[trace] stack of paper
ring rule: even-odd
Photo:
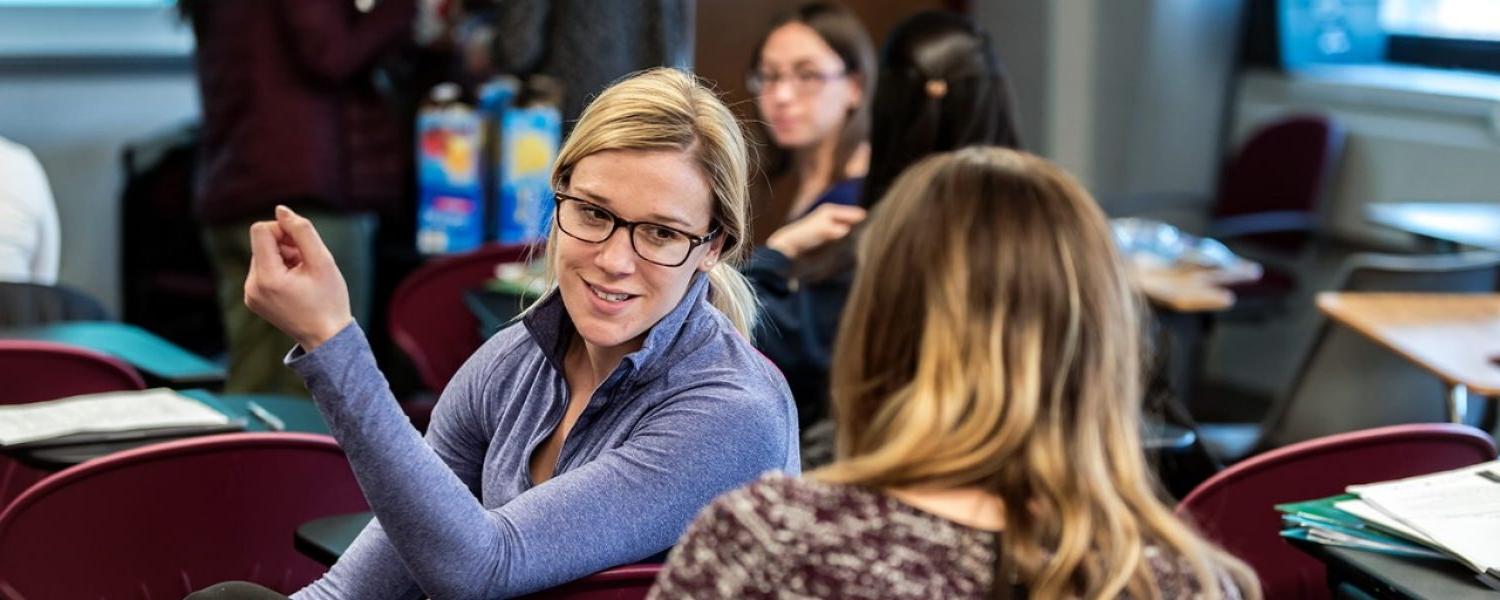
[[[226,415],[195,400],[168,389],[146,390],[85,395],[44,402],[0,406],[0,446],[12,447],[40,445],[66,439],[74,443],[100,441],[110,433],[153,432],[169,429],[175,430],[202,429],[206,431],[240,429]],[[77,434],[102,434],[80,438]],[[99,436],[101,440],[86,439]]]
[[[1289,528],[1282,532],[1283,536],[1325,544],[1412,556],[1434,556],[1457,560],[1481,575],[1500,578],[1500,462],[1488,462],[1456,470],[1388,482],[1349,486],[1346,495],[1276,506]]]

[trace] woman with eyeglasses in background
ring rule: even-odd
[[[253,226],[254,264],[245,286],[245,303],[299,343],[286,362],[302,376],[351,464],[376,517],[325,576],[295,598],[495,598],[521,595],[663,553],[678,537],[695,512],[717,494],[751,480],[767,469],[799,472],[795,409],[783,379],[746,339],[757,315],[751,292],[735,266],[748,249],[748,150],[734,115],[713,93],[685,72],[657,68],[623,80],[604,91],[587,107],[558,155],[552,178],[558,209],[545,254],[551,288],[519,321],[488,340],[460,369],[437,403],[425,443],[401,412],[376,365],[362,331],[351,320],[341,276],[310,222],[281,207],[275,220]],[[203,597],[254,597],[231,589]]]
[[[773,233],[766,246],[756,249],[746,270],[763,305],[765,324],[757,330],[757,345],[785,374],[798,404],[803,430],[804,465],[817,466],[831,458],[831,430],[826,426],[828,379],[834,337],[854,273],[853,240],[846,238],[903,169],[930,154],[976,144],[1019,148],[1018,124],[1007,75],[988,33],[968,17],[945,11],[926,11],[906,19],[893,28],[881,52],[879,83],[873,90],[871,169],[864,181],[858,206],[824,205]]]
[[[973,147],[925,158],[900,176],[885,195],[859,240],[859,266],[837,343],[831,386],[838,450],[835,462],[800,479],[773,474],[714,501],[694,522],[659,577],[653,598],[1006,598],[1175,599],[1259,597],[1251,569],[1199,536],[1162,501],[1141,443],[1141,307],[1103,213],[1080,183],[1045,159],[998,147]]]
[[[754,98],[769,144],[763,148],[760,169],[769,180],[769,197],[764,199],[757,239],[784,223],[799,218],[821,203],[856,205],[861,181],[868,167],[869,94],[874,88],[874,46],[859,18],[843,6],[832,2],[811,2],[777,17],[753,52],[746,86]]]

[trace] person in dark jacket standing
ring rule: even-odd
[[[192,25],[197,42],[196,59],[204,120],[196,198],[197,215],[205,227],[205,242],[218,276],[219,297],[228,335],[230,363],[225,392],[307,393],[299,378],[281,362],[292,341],[245,308],[241,292],[250,260],[249,226],[254,217],[266,215],[279,203],[291,206],[312,219],[346,274],[356,319],[367,323],[373,264],[372,247],[379,212],[392,210],[400,199],[404,166],[399,125],[372,83],[373,67],[381,56],[410,38],[416,0],[380,0],[372,4],[350,0],[180,0],[179,8]]]
[[[586,104],[610,84],[631,73],[658,66],[692,70],[694,3],[690,0],[612,0],[604,3],[593,0],[505,0],[475,3],[492,5],[496,30],[494,40],[495,67],[501,72],[521,75],[542,74],[558,78],[565,86],[562,112],[567,129],[578,118]]]

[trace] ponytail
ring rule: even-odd
[[[754,291],[745,276],[728,263],[719,262],[708,273],[710,290],[709,299],[712,305],[726,316],[737,330],[748,338],[752,338],[754,328],[758,320],[760,306]]]

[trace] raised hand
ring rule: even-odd
[[[333,258],[311,222],[284,206],[277,206],[275,221],[255,222],[250,229],[252,257],[244,292],[244,300],[248,308],[291,337],[306,351],[311,351],[345,328],[353,320],[347,286]]]

